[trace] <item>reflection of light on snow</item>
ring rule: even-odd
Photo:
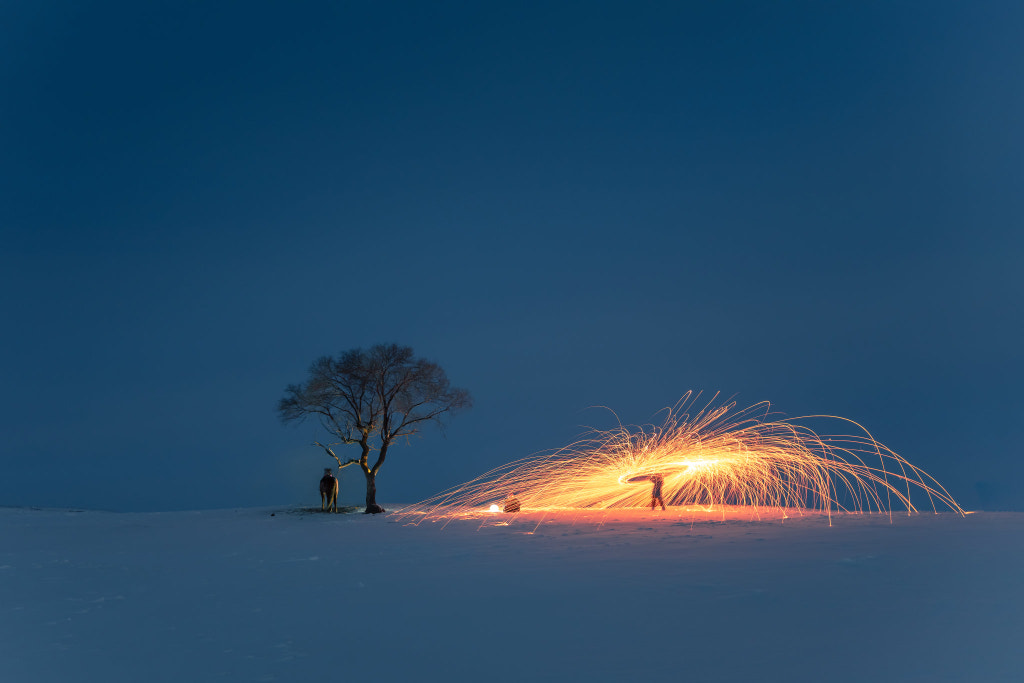
[[[490,513],[491,512],[500,512],[500,508],[499,506],[495,504],[491,504],[489,508]]]

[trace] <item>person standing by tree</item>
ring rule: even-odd
[[[443,427],[443,418],[471,406],[471,398],[467,390],[451,386],[443,369],[435,363],[415,356],[412,348],[393,344],[378,344],[365,351],[359,348],[344,352],[337,357],[324,356],[312,363],[306,383],[288,386],[278,405],[279,416],[283,423],[300,422],[312,416],[338,441],[328,444],[316,443],[338,462],[339,469],[357,463],[366,478],[366,513],[379,513],[385,511],[376,501],[376,478],[392,445],[398,439],[416,434],[424,424],[431,422]],[[358,445],[361,455],[343,462],[331,447],[338,444]],[[370,453],[377,450],[376,460],[370,465]]]
[[[334,477],[331,468],[324,468],[324,474],[320,481],[319,488],[322,501],[322,510],[337,512],[337,500],[339,488],[339,484],[338,479]]]

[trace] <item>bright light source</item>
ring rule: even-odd
[[[491,512],[500,512],[501,508],[496,504],[491,504],[489,508],[490,513]]]

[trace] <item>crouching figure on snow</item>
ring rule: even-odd
[[[321,478],[319,487],[322,503],[321,511],[329,510],[337,513],[337,500],[339,488],[339,484],[338,480],[333,474],[330,468],[325,468],[323,477]]]
[[[513,491],[504,501],[503,510],[506,513],[516,513],[521,511],[521,505],[519,499]]]

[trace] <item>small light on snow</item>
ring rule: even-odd
[[[500,507],[496,504],[491,504],[489,508],[490,513],[491,512],[500,512]]]

